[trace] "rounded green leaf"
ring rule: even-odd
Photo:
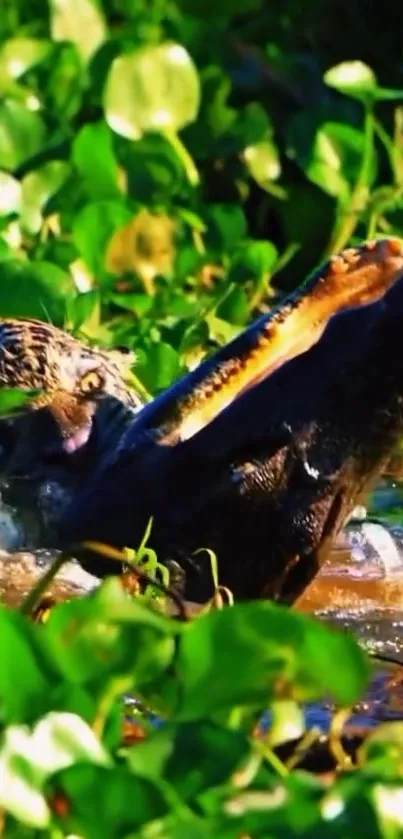
[[[200,98],[200,86],[198,72],[190,56],[182,45],[171,42],[154,46],[148,46],[119,57],[113,61],[107,80],[104,101],[105,112],[108,123],[115,132],[131,139],[138,139],[147,131],[167,131],[176,132],[196,119]]]
[[[50,0],[51,26],[52,38],[56,41],[69,41],[74,43],[82,59],[86,62],[106,39],[107,30],[103,16],[95,0]]]
[[[220,708],[229,710],[236,705],[265,708],[271,699],[281,698],[290,700],[307,701],[329,694],[341,704],[353,704],[365,687],[369,672],[369,666],[366,656],[352,637],[331,629],[305,616],[267,601],[239,604],[231,608],[211,612],[195,621],[180,638],[176,663],[181,682],[177,687],[177,711],[181,719],[189,720],[208,716],[217,712]],[[239,661],[243,663],[240,671]]]
[[[63,161],[50,161],[34,171],[28,173],[22,180],[21,209],[21,225],[24,230],[34,234],[40,230],[43,220],[43,209],[48,201],[59,189],[66,180],[70,172],[70,168],[69,164]]]
[[[11,170],[15,169],[24,161],[42,149],[45,142],[46,135],[44,123],[38,113],[30,109],[19,102],[8,98],[0,102],[0,168]]]
[[[235,285],[231,288],[229,293],[218,307],[216,312],[217,317],[229,322],[229,323],[242,325],[246,323],[249,313],[248,296],[243,288]]]
[[[130,147],[123,150],[122,159],[127,178],[129,194],[135,196],[138,201],[143,201],[147,204],[151,202],[161,202],[165,203],[167,196],[177,194],[183,186],[184,178],[184,170],[182,162],[169,142],[162,134],[148,134],[141,139],[134,143],[130,143]]]
[[[205,214],[205,219],[207,223],[207,229],[206,240],[211,248],[218,251],[229,252],[238,246],[240,242],[246,234],[247,227],[245,215],[241,207],[235,204],[210,204]]]
[[[263,189],[272,182],[278,179],[281,173],[281,166],[278,151],[274,142],[270,139],[266,139],[248,147],[244,150],[243,157],[250,174],[254,179]]]
[[[118,165],[114,154],[112,142],[112,133],[106,124],[102,122],[87,124],[80,129],[73,143],[72,152],[72,160],[84,181],[89,195],[92,199],[99,200],[118,197],[121,192],[118,185]]]
[[[229,272],[229,277],[232,282],[242,283],[252,280],[260,280],[270,275],[273,271],[277,263],[279,255],[277,249],[273,243],[268,241],[250,240],[246,240],[235,252],[232,259]]]
[[[294,117],[289,128],[288,156],[296,161],[304,171],[307,177],[329,195],[343,201],[347,198],[361,171],[365,142],[364,132],[348,124],[335,122],[324,122],[314,129],[310,128],[310,136],[304,133],[306,117],[302,112]],[[368,186],[372,183],[376,174],[376,160],[374,156],[368,170]]]
[[[166,343],[162,342],[156,344],[150,344],[146,349],[143,361],[139,361],[136,367],[136,373],[148,391],[155,393],[168,387],[178,378],[180,371],[180,359],[178,353],[173,347]]]
[[[0,172],[0,216],[7,215],[19,212],[21,203],[21,186],[20,182],[5,172]]]
[[[377,80],[373,70],[361,61],[347,61],[339,64],[329,69],[324,76],[324,80],[327,85],[334,88],[340,92],[360,100],[371,98],[374,96],[377,86]]]
[[[1,264],[0,303],[0,317],[29,317],[51,322],[56,325],[63,325],[65,320],[66,304],[67,299],[75,294],[73,279],[59,267],[48,262],[29,263],[18,260],[7,259]]]
[[[0,74],[4,74],[13,79],[17,79],[24,74],[27,70],[41,62],[49,54],[51,47],[50,41],[25,37],[16,37],[5,42],[0,49]]]
[[[109,579],[89,598],[82,598],[58,605],[52,612],[44,628],[48,652],[63,677],[76,684],[92,686],[96,693],[102,687],[102,692],[117,679],[125,683],[126,689],[141,690],[163,674],[171,662],[175,647],[174,640],[175,627],[163,617],[134,599],[127,598],[117,579]]]
[[[52,683],[49,673],[49,668],[40,662],[40,658],[43,652],[36,627],[23,618],[19,613],[0,606],[0,633],[2,648],[2,654],[0,658],[0,703],[3,723],[7,723],[31,721],[47,707]]]
[[[62,836],[78,836],[88,839],[98,839],[102,836],[108,839],[120,839],[144,835],[140,828],[159,819],[169,811],[169,799],[164,797],[162,783],[157,785],[146,779],[128,772],[124,764],[112,767],[78,764],[62,771],[49,780],[49,791],[53,789],[56,796],[61,795],[69,804],[66,812],[60,814],[55,807],[54,818],[63,830]],[[171,836],[175,835],[170,832],[163,835]]]

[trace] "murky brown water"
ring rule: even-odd
[[[351,522],[342,534],[327,563],[315,580],[296,604],[296,608],[353,633],[368,650],[375,654],[388,657],[403,664],[403,485],[384,482],[373,495],[368,513],[362,510],[362,518]],[[384,720],[403,719],[403,666],[379,663],[368,693],[358,705],[350,721],[354,725],[370,727]],[[331,715],[331,707],[323,705],[307,707],[307,722],[327,730]]]

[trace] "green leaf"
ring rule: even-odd
[[[108,295],[108,299],[118,307],[134,313],[137,317],[141,317],[147,313],[153,306],[153,298],[146,294],[140,293],[112,293]]]
[[[229,781],[231,774],[237,770],[241,762],[246,759],[250,752],[250,744],[246,736],[238,731],[232,731],[208,721],[199,721],[195,723],[187,723],[176,725],[167,723],[141,743],[128,750],[127,756],[128,764],[134,773],[157,783],[163,777],[176,791],[184,801],[188,801],[212,787],[216,787]]]
[[[40,391],[36,390],[24,390],[17,388],[8,388],[0,387],[0,415],[2,416],[11,415],[20,410],[18,409],[24,408],[35,398],[39,395]]]
[[[377,101],[391,101],[403,98],[403,89],[398,89],[386,88],[378,85],[377,79],[374,72],[367,65],[360,61],[349,61],[337,65],[329,69],[324,76],[324,80],[326,84],[344,94],[357,99],[367,105]]]
[[[167,685],[167,702],[173,702],[179,719],[192,720],[210,716],[221,710],[229,711],[237,705],[264,709],[271,699],[293,699],[297,701],[308,701],[330,693],[337,702],[348,705],[356,701],[365,686],[369,672],[369,665],[365,655],[353,638],[330,629],[307,617],[269,602],[258,601],[253,603],[239,604],[221,611],[213,611],[195,621],[179,638],[176,665],[179,684]],[[242,669],[237,665],[242,661]]]
[[[38,233],[41,228],[43,221],[43,210],[50,198],[56,194],[61,186],[66,182],[70,172],[70,168],[69,164],[63,161],[51,161],[33,171],[28,173],[22,180],[21,208],[21,225],[24,230],[34,234]]]
[[[59,605],[53,609],[44,629],[49,653],[65,678],[77,684],[95,684],[96,690],[106,691],[109,680],[124,678],[136,691],[151,682],[165,671],[173,656],[175,627],[172,623],[140,603],[128,598],[117,579],[109,579],[90,597]]]
[[[50,21],[52,38],[56,41],[69,41],[74,43],[83,61],[87,62],[105,40],[107,36],[107,30],[105,21],[96,0],[49,0],[50,10]]]
[[[276,145],[271,139],[266,139],[249,146],[244,150],[243,157],[250,174],[254,179],[263,189],[269,186],[272,182],[277,180],[281,173],[281,167],[279,155]]]
[[[157,134],[148,134],[141,139],[128,145],[122,150],[121,157],[127,176],[129,194],[136,196],[136,200],[143,201],[147,205],[160,202],[165,203],[167,196],[175,195],[181,191],[184,181],[184,168],[181,160],[165,137]]]
[[[158,788],[147,779],[129,774],[124,767],[105,768],[100,766],[77,765],[63,771],[54,776],[48,786],[48,800],[55,814],[55,821],[62,827],[64,835],[78,834],[89,839],[99,839],[101,834],[109,839],[121,839],[130,835],[147,823],[161,818],[168,810],[168,803]],[[61,797],[67,804],[64,815],[59,814],[57,804]]]
[[[112,142],[112,135],[107,125],[103,122],[84,125],[77,134],[72,147],[72,160],[86,185],[90,198],[95,200],[112,199],[120,195],[120,190],[118,184],[118,165],[114,154]]]
[[[0,172],[0,216],[19,213],[21,204],[21,186],[20,182],[5,172]]]
[[[0,317],[27,317],[48,320],[55,325],[64,326],[67,300],[76,294],[72,278],[55,265],[47,262],[40,262],[32,263],[9,259],[2,263],[0,290]]]
[[[44,827],[49,823],[50,812],[42,792],[43,786],[48,776],[79,762],[102,764],[108,764],[107,754],[87,724],[76,715],[68,713],[50,713],[39,721],[31,733],[26,726],[10,726],[6,729],[0,751],[0,806],[24,823],[37,827]]]
[[[51,49],[51,42],[44,39],[37,39],[22,36],[8,39],[0,48],[0,75],[4,74],[13,79],[17,79],[25,73],[31,68],[40,63],[47,57]]]
[[[100,280],[106,276],[105,258],[107,247],[114,233],[132,220],[132,214],[125,204],[115,201],[100,201],[88,204],[76,216],[73,226],[73,239],[76,246],[91,272]]]
[[[0,101],[0,168],[11,170],[15,169],[23,162],[43,148],[46,136],[44,123],[38,113],[29,109],[18,101],[8,98]]]
[[[0,658],[0,710],[2,719],[8,722],[18,722],[34,720],[46,707],[49,700],[53,679],[44,655],[37,627],[30,623],[19,614],[0,606],[0,634],[2,649],[2,654]]]
[[[244,212],[240,206],[233,204],[212,204],[207,206],[205,214],[205,218],[208,228],[206,236],[206,240],[211,248],[220,252],[231,252],[239,243],[245,235],[247,227]]]
[[[340,92],[363,101],[367,101],[372,99],[377,87],[377,80],[373,71],[364,63],[360,61],[347,61],[339,64],[329,69],[324,76],[324,80],[327,85],[334,88]]]
[[[56,114],[59,122],[65,124],[77,114],[83,102],[83,94],[86,83],[86,75],[84,67],[76,48],[72,43],[63,42],[54,46],[54,51],[48,74],[43,80],[43,98],[50,113]]]
[[[238,286],[234,286],[221,304],[217,308],[216,313],[219,318],[227,321],[232,324],[237,324],[242,325],[246,323],[249,313],[248,297],[244,289]]]
[[[350,125],[332,122],[324,122],[316,128],[309,143],[304,123],[305,117],[300,113],[293,119],[289,137],[288,153],[301,167],[309,179],[329,195],[344,201],[348,199],[352,187],[360,174],[365,146],[365,140],[364,133]],[[376,175],[376,161],[373,157],[368,174],[368,185],[373,182]]]
[[[237,248],[231,261],[229,272],[229,280],[240,284],[251,280],[255,282],[265,278],[268,280],[275,268],[279,258],[278,251],[274,244],[270,242],[247,240]]]
[[[86,327],[88,325],[91,329],[92,319],[94,315],[96,324],[99,320],[100,295],[97,290],[90,290],[90,291],[78,294],[71,302],[68,312],[68,319],[71,323],[73,330],[77,330],[82,326]]]
[[[168,387],[178,378],[181,368],[179,355],[173,347],[166,343],[161,342],[157,344],[149,344],[146,349],[144,360],[139,362],[136,366],[136,373],[148,391],[155,393]]]
[[[169,42],[155,46],[148,46],[116,58],[112,64],[107,80],[104,98],[104,105],[107,122],[115,132],[130,139],[139,139],[145,131],[176,132],[196,119],[200,97],[200,85],[197,70],[191,58],[183,46],[172,42]]]

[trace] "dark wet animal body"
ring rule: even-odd
[[[346,251],[335,257],[269,317],[261,319],[235,341],[133,417],[129,409],[114,407],[111,421],[112,402],[101,405],[87,452],[78,453],[87,462],[73,488],[73,499],[59,526],[60,544],[96,539],[118,547],[139,545],[151,515],[154,519],[150,545],[157,550],[160,561],[177,560],[186,573],[185,595],[191,600],[204,600],[212,594],[210,564],[206,548],[217,552],[220,582],[231,589],[236,598],[269,597],[292,603],[316,574],[332,542],[358,500],[371,487],[389,459],[403,431],[403,245],[396,240],[386,240]],[[81,559],[88,570],[100,575],[116,572],[116,564],[88,551]]]

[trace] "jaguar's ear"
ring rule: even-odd
[[[294,293],[268,315],[261,318],[234,340],[143,410],[135,427],[157,431],[160,444],[171,445],[189,439],[209,423],[238,397],[271,374],[283,364],[308,350],[318,341],[331,317],[343,310],[366,305],[379,300],[403,272],[403,241],[394,238],[364,243],[359,247],[347,249],[329,259]]]

